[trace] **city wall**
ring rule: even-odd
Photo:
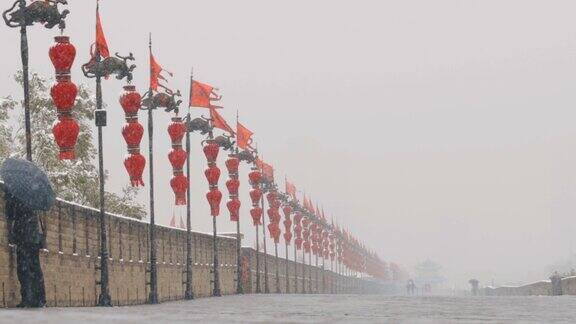
[[[44,274],[48,306],[94,306],[98,300],[100,271],[96,268],[99,264],[100,230],[99,212],[94,209],[59,200],[49,212],[41,212],[40,216],[46,228],[47,246],[41,252],[41,261]],[[114,305],[122,306],[146,303],[148,295],[149,239],[149,226],[146,222],[118,215],[107,214],[108,235],[110,291]],[[373,291],[375,286],[367,281],[339,275],[331,271],[276,258],[270,255],[266,256],[250,248],[242,248],[243,273],[242,278],[246,293],[256,293],[256,260],[258,258],[262,291],[264,291],[264,260],[266,259],[268,270],[268,281],[270,292],[286,292],[286,270],[288,269],[289,288],[292,293],[296,287],[300,293],[303,285],[306,292],[327,293],[357,293]],[[159,301],[166,301],[183,299],[185,286],[186,230],[157,226],[157,260]],[[16,260],[15,247],[8,245],[3,193],[0,189],[0,307],[13,307],[19,303],[20,296],[16,270]],[[212,294],[212,278],[213,242],[212,235],[196,232],[192,232],[193,290],[195,297],[206,297]],[[222,294],[234,294],[236,290],[236,239],[225,236],[217,236],[219,266]],[[294,270],[298,272],[297,285],[294,281]],[[278,289],[276,283],[276,269],[278,269]]]
[[[487,287],[483,289],[484,294],[488,296],[549,296],[553,295],[552,283],[549,279],[521,286],[506,286],[494,288],[495,287]],[[561,279],[561,295],[576,295],[576,277],[567,277]]]

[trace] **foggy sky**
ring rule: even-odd
[[[576,100],[573,89],[576,82],[575,1],[520,0],[478,1],[437,0],[367,1],[275,1],[255,0],[233,1],[117,1],[101,0],[101,16],[111,52],[133,52],[137,60],[134,84],[144,93],[148,85],[147,32],[152,32],[154,52],[159,64],[176,75],[168,84],[182,91],[187,104],[189,74],[193,66],[195,78],[221,88],[224,117],[233,122],[238,108],[241,122],[253,130],[264,159],[275,166],[277,180],[283,188],[285,175],[340,223],[352,230],[383,258],[409,267],[428,258],[442,264],[446,275],[461,287],[470,277],[501,283],[543,279],[545,265],[567,256],[574,243],[576,200]],[[105,132],[105,165],[111,175],[106,189],[118,192],[129,182],[122,162],[127,149],[119,131],[125,121],[117,99],[123,83],[112,79],[103,82],[104,100],[108,106],[109,120]],[[168,183],[172,173],[167,157],[171,146],[166,131],[170,115],[158,110],[155,115],[156,214],[159,223],[168,224],[173,212],[173,195]],[[72,80],[95,87],[93,81],[83,78],[79,66],[88,60],[88,47],[94,39],[94,1],[70,0],[67,33],[78,50]],[[192,212],[194,230],[211,231],[211,221],[204,195],[208,185],[202,173],[205,166],[198,135],[193,136]],[[22,95],[11,76],[20,66],[18,31],[2,26],[0,36],[4,46],[0,56],[0,84],[3,94]],[[54,76],[47,52],[56,32],[36,26],[29,29],[31,69],[45,76]],[[248,208],[247,167],[241,169],[242,228],[251,242],[253,234]],[[218,229],[231,232],[235,229],[223,207]],[[148,187],[143,188],[139,201],[147,205]],[[147,134],[140,145],[147,157]],[[221,154],[223,193],[226,175]],[[207,112],[196,108],[192,113],[196,116]],[[145,114],[139,118],[145,126]]]

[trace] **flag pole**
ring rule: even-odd
[[[236,222],[237,248],[237,287],[236,294],[243,294],[242,271],[243,271],[242,267],[241,252],[241,244],[240,221],[240,217],[238,214],[238,218]],[[236,143],[234,149],[234,156],[238,159],[239,150],[238,147],[238,141],[236,137]],[[239,121],[239,113],[237,108],[236,115],[236,134],[238,134],[237,126]],[[236,176],[237,180],[240,177],[238,173]],[[238,172],[239,173],[239,169]]]
[[[103,107],[102,100],[101,74],[96,72],[96,107],[95,116],[103,116],[103,118],[95,118],[96,124],[98,131],[98,150],[99,172],[99,193],[100,215],[100,294],[98,298],[98,306],[112,306],[111,297],[109,293],[109,280],[108,263],[109,255],[107,245],[107,232],[105,208],[105,176],[103,152],[103,134],[102,129],[106,124],[106,112]],[[98,44],[95,47],[95,60],[97,66],[101,60],[101,56]],[[99,14],[99,1],[97,1],[96,11],[97,17]]]
[[[186,215],[187,233],[186,250],[187,248],[186,263],[186,278],[185,299],[190,300],[194,299],[194,295],[192,285],[192,246],[191,219],[191,204],[190,181],[188,181]],[[186,165],[187,179],[190,179],[190,128],[186,126],[186,155],[187,153]],[[192,67],[190,75],[190,94],[189,98],[192,98],[193,70]],[[191,119],[190,110],[191,102],[189,102],[188,109],[188,113],[186,117],[186,124],[189,125]]]
[[[153,304],[158,304],[157,266],[155,232],[155,218],[154,195],[153,152],[153,107],[152,100],[153,94],[152,86],[150,85],[148,93],[148,98],[150,102],[150,106],[148,108],[148,115],[149,165],[149,203],[150,225],[149,229],[150,245],[150,290],[148,303]],[[152,57],[152,47],[151,32],[149,35],[149,61]],[[152,78],[152,69],[150,68],[150,75]],[[150,67],[151,67],[152,62],[150,60]]]

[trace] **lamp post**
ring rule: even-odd
[[[100,264],[99,269],[101,274],[99,284],[101,289],[98,301],[98,306],[112,306],[111,297],[109,291],[108,255],[107,240],[107,232],[105,208],[105,176],[103,150],[103,129],[107,124],[107,118],[106,111],[103,107],[102,98],[102,90],[101,83],[102,77],[107,77],[113,74],[117,74],[117,79],[121,79],[126,78],[129,84],[132,79],[132,72],[136,65],[128,66],[127,60],[134,60],[133,54],[125,57],[116,54],[116,57],[107,57],[103,59],[99,50],[99,46],[95,46],[94,54],[90,61],[82,66],[82,71],[86,78],[96,78],[96,99],[95,122],[98,129],[98,154],[99,176],[100,236]],[[111,70],[110,66],[115,66],[121,68]],[[96,12],[98,15],[99,6],[97,3]]]
[[[36,1],[27,6],[25,0],[16,0],[10,8],[4,11],[2,15],[7,26],[11,28],[20,28],[20,50],[22,65],[23,86],[24,98],[24,116],[25,128],[26,156],[27,160],[32,161],[31,125],[30,116],[29,70],[29,61],[27,31],[27,27],[37,23],[43,24],[46,28],[50,29],[57,25],[62,32],[65,27],[65,22],[64,20],[70,11],[66,9],[60,13],[58,9],[58,4],[66,4],[66,1],[62,0],[53,1],[52,4],[47,1]]]
[[[154,187],[154,150],[153,143],[154,121],[154,110],[161,108],[165,108],[166,113],[174,110],[177,114],[181,101],[175,98],[181,96],[179,91],[174,92],[163,86],[161,87],[165,89],[166,93],[158,92],[154,93],[151,83],[149,89],[143,97],[141,109],[147,111],[148,121],[147,120],[148,136],[149,166],[149,207],[150,223],[149,227],[150,249],[149,256],[150,266],[149,270],[150,276],[149,284],[150,288],[148,299],[149,304],[156,304],[159,302],[158,295],[157,259],[156,252],[155,204]],[[151,35],[149,35],[149,43],[150,67],[153,64]],[[151,81],[153,76],[153,72],[150,68]]]

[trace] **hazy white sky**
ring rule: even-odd
[[[243,0],[181,1],[101,0],[101,15],[111,51],[133,52],[137,59],[135,83],[143,93],[148,86],[147,36],[152,31],[156,58],[166,69],[176,73],[170,84],[188,96],[188,74],[193,66],[196,78],[221,88],[225,117],[232,121],[239,108],[241,121],[251,128],[265,158],[275,166],[280,184],[285,174],[321,204],[325,210],[376,249],[383,258],[409,266],[428,257],[442,264],[447,275],[461,283],[472,276],[501,283],[543,278],[543,266],[568,254],[576,228],[576,117],[574,89],[576,82],[575,1],[498,0],[292,1]],[[122,84],[112,79],[104,83],[104,98],[110,114],[105,136],[105,164],[110,173],[109,190],[117,191],[129,181],[122,164],[126,148],[119,131],[125,119],[117,100]],[[171,169],[166,156],[170,148],[166,129],[170,116],[158,111],[155,126],[157,216],[160,223],[168,224],[172,212]],[[75,82],[93,84],[82,76],[79,66],[88,59],[88,48],[94,37],[94,1],[69,0],[68,33],[79,51],[72,76]],[[208,232],[212,225],[204,195],[207,185],[202,172],[206,163],[195,135],[192,160],[193,227]],[[21,94],[10,76],[19,68],[18,31],[3,27],[0,34],[4,49],[0,55],[0,85],[4,94]],[[56,32],[35,27],[29,31],[32,69],[48,77],[54,74],[46,53]],[[246,176],[248,169],[242,169],[243,229],[251,240]],[[225,210],[219,220],[220,230],[234,230]],[[147,204],[148,188],[141,191],[140,201]],[[147,147],[146,135],[141,147]]]

